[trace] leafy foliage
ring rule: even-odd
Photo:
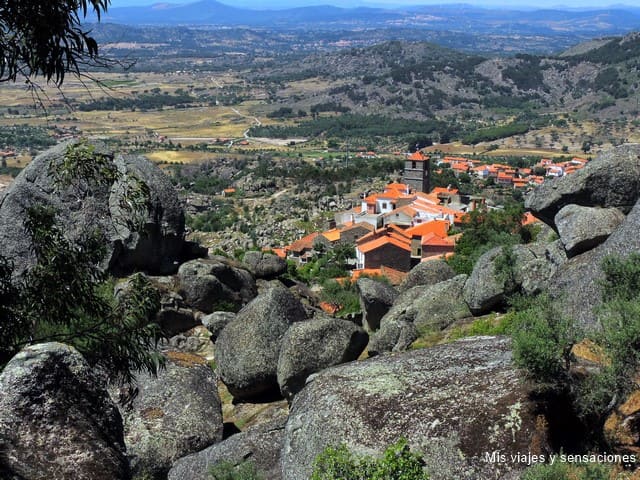
[[[306,121],[294,126],[271,126],[251,127],[250,136],[279,138],[300,137],[317,137],[321,135],[338,138],[383,136],[384,137],[395,137],[405,135],[427,134],[445,128],[445,124],[437,120],[422,121],[388,118],[374,115],[370,116],[351,114],[344,114],[339,116],[323,117],[318,117],[310,121]]]
[[[571,320],[564,317],[559,313],[547,295],[542,295],[536,298],[531,299],[515,313],[513,340],[513,347],[514,359],[517,365],[526,369],[535,380],[545,385],[555,387],[566,383],[572,356],[571,350],[579,336]]]
[[[4,258],[0,263],[0,295],[4,301],[0,314],[0,362],[4,363],[25,345],[51,341],[66,343],[78,349],[92,365],[98,365],[107,371],[114,381],[131,381],[133,371],[144,369],[154,373],[161,362],[160,356],[154,352],[161,333],[152,319],[159,307],[159,294],[142,274],[131,277],[129,293],[117,301],[113,296],[113,286],[98,266],[104,250],[102,239],[94,234],[75,244],[67,240],[55,219],[55,212],[49,207],[34,207],[29,212],[26,224],[27,233],[31,238],[37,264],[20,278],[12,282],[12,266]]]
[[[66,73],[80,73],[80,68],[89,62],[98,60],[98,44],[81,23],[81,17],[85,17],[90,10],[99,15],[107,10],[109,0],[69,0],[47,1],[23,0],[5,0],[0,11],[0,51],[4,52],[0,58],[0,81],[15,81],[19,76],[28,79],[34,76],[42,76],[48,81],[52,81],[59,85],[63,83]]]
[[[609,480],[612,478],[623,478],[619,476],[612,477],[613,468],[608,465],[594,463],[578,464],[572,464],[556,461],[553,465],[549,464],[540,464],[532,466],[525,471],[521,478],[523,480]]]
[[[406,439],[401,439],[386,449],[381,458],[365,457],[357,457],[343,444],[338,447],[327,447],[315,460],[311,480],[428,480],[429,476],[423,470],[424,463],[420,454],[411,452]]]
[[[56,143],[53,137],[49,134],[45,128],[41,127],[17,124],[15,125],[0,127],[0,145],[16,148],[28,148],[43,149]]]
[[[214,480],[262,480],[263,478],[257,471],[255,464],[250,461],[243,462],[238,465],[228,461],[224,461],[216,464],[209,469],[209,475]]]
[[[465,215],[465,221],[462,236],[457,243],[454,250],[455,255],[447,261],[457,273],[471,274],[473,266],[481,255],[496,246],[507,246],[530,241],[530,231],[522,226],[521,221],[524,209],[518,204],[512,204],[501,210],[475,210]]]

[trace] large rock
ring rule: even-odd
[[[283,480],[305,480],[309,478],[316,456],[328,446],[344,444],[356,454],[378,454],[401,437],[407,438],[411,448],[423,452],[426,468],[432,480],[516,479],[527,464],[490,462],[485,459],[485,453],[497,451],[507,456],[519,454],[542,454],[546,437],[537,427],[545,423],[537,418],[536,407],[530,396],[532,391],[520,372],[513,366],[509,341],[503,338],[477,337],[470,340],[333,367],[312,377],[307,385],[294,399],[286,427],[282,462]]]
[[[0,375],[0,471],[2,478],[11,479],[109,480],[130,478],[128,463],[125,454],[122,420],[102,381],[74,348],[58,343],[46,343],[25,348],[10,361]]]
[[[523,255],[516,257],[521,259],[528,258],[524,263],[516,263],[515,268],[515,275],[516,285],[524,295],[536,295],[548,290],[550,283],[556,274],[559,267],[567,261],[567,257],[562,243],[559,239],[555,241],[547,244],[538,243],[519,246],[515,248],[520,249],[527,249],[533,256],[533,258]]]
[[[178,271],[178,278],[180,293],[189,305],[205,313],[211,313],[218,310],[232,309],[236,310],[247,303],[257,295],[257,290],[254,278],[246,269],[223,257],[217,256],[212,258],[192,260],[181,265]]]
[[[281,480],[280,458],[284,435],[284,421],[278,421],[250,428],[246,431],[233,435],[225,440],[197,453],[185,457],[177,461],[169,472],[168,480],[211,480],[210,468],[221,462],[228,462],[238,465],[248,461],[253,463],[260,478],[275,480]]]
[[[558,243],[554,242],[550,244],[536,243],[506,247],[495,247],[481,256],[475,266],[464,287],[464,298],[473,314],[480,315],[502,307],[508,296],[518,291],[531,295],[539,293],[547,289],[558,269],[566,260],[566,256]],[[499,269],[499,263],[506,261],[502,266],[503,270]]]
[[[19,175],[0,200],[0,242],[3,246],[3,254],[13,260],[19,273],[34,264],[31,240],[25,232],[25,222],[29,207],[40,204],[49,205],[58,210],[58,220],[70,240],[77,241],[87,234],[97,232],[104,238],[107,248],[103,263],[104,268],[119,276],[137,270],[162,274],[175,272],[184,248],[184,216],[183,207],[170,181],[159,168],[141,156],[119,156],[104,146],[96,145],[95,154],[106,155],[113,163],[119,174],[118,180],[110,184],[91,186],[79,179],[74,179],[75,185],[63,187],[56,184],[54,171],[60,168],[69,144],[61,144],[37,156]],[[148,190],[149,209],[136,227],[129,221],[133,216],[126,206],[134,177],[144,186],[141,191]]]
[[[369,331],[374,331],[378,329],[382,318],[388,311],[391,307],[398,294],[396,290],[391,286],[381,282],[367,278],[359,278],[356,283],[356,286],[360,301],[361,308],[363,313],[363,325]]]
[[[371,356],[387,351],[399,351],[407,349],[420,333],[441,330],[447,327],[455,321],[472,315],[463,297],[463,289],[467,279],[467,275],[459,275],[451,279],[429,286],[423,285],[410,288],[401,294],[387,314],[382,318],[380,330],[374,334],[368,349]]]
[[[419,338],[419,333],[417,328],[413,322],[400,317],[390,317],[383,322],[380,329],[373,335],[367,348],[369,357],[372,357],[387,352],[396,352],[408,350],[413,342]]]
[[[496,270],[496,261],[503,253],[503,247],[495,247],[482,255],[478,260],[464,287],[464,298],[473,314],[477,315],[485,313],[496,307],[500,306],[503,302],[505,297],[505,279],[500,276]]]
[[[452,278],[457,275],[454,270],[442,259],[435,259],[417,264],[407,275],[398,288],[399,292],[401,293],[415,286],[430,286]]]
[[[550,291],[561,310],[567,316],[573,319],[586,328],[598,328],[595,310],[602,302],[600,282],[605,279],[601,266],[602,262],[606,256],[611,255],[626,257],[631,253],[640,252],[640,208],[640,202],[630,212],[621,226],[617,228],[607,240],[599,246],[582,254],[570,259],[559,268],[550,285]]]
[[[158,291],[160,298],[160,308],[155,314],[154,320],[159,326],[164,335],[170,337],[188,330],[196,326],[200,323],[195,317],[193,310],[187,306],[182,297],[171,289],[175,288],[173,277],[148,277],[154,288]],[[133,285],[132,280],[135,276],[144,274],[138,273],[116,284],[114,290],[114,294],[118,299],[122,299],[131,294]]]
[[[307,321],[293,324],[288,330],[283,339],[278,362],[277,377],[281,392],[285,398],[290,399],[302,389],[308,376],[331,366],[351,361],[357,359],[368,344],[368,335],[362,328],[349,321],[327,317],[320,317]]]
[[[277,367],[282,341],[287,330],[293,323],[306,319],[306,313],[300,301],[284,287],[275,286],[257,297],[240,311],[235,318],[222,330],[215,344],[218,367],[222,380],[236,400],[246,400],[265,394],[271,394],[279,391],[277,380]]]
[[[137,475],[157,479],[165,478],[174,461],[189,454],[197,452],[222,439],[223,425],[220,399],[218,393],[216,378],[211,369],[201,357],[195,355],[177,352],[167,352],[166,369],[160,370],[156,378],[147,374],[139,374],[136,378],[137,394],[128,402],[121,407],[124,420],[127,453],[131,459],[132,470]]]
[[[566,251],[568,257],[572,257],[591,249],[604,242],[625,219],[624,214],[616,208],[604,208],[584,207],[577,205],[571,204],[562,208],[554,218],[558,233]]]
[[[214,312],[205,316],[201,320],[202,324],[208,329],[211,334],[211,339],[215,342],[219,335],[227,324],[236,318],[236,314],[232,312],[221,311],[219,312]]]
[[[247,251],[244,256],[243,261],[250,269],[256,278],[267,279],[275,278],[287,271],[287,264],[285,260],[274,254],[256,251]]]
[[[603,152],[585,167],[570,175],[547,181],[526,197],[525,206],[532,211],[534,215],[555,228],[554,217],[565,205],[574,204],[583,206],[604,207],[615,207],[620,209],[625,213],[629,212],[640,196],[640,144],[628,144]]]

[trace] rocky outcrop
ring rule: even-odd
[[[387,314],[382,318],[380,330],[374,334],[369,346],[369,354],[373,356],[386,351],[399,351],[407,349],[418,337],[419,333],[441,330],[445,328],[455,321],[467,317],[471,317],[471,313],[463,297],[463,288],[467,279],[467,275],[460,275],[451,279],[428,286],[423,285],[410,288],[401,294]]]
[[[254,278],[249,272],[233,262],[223,257],[216,256],[208,259],[200,259],[189,261],[181,265],[178,271],[179,292],[189,305],[205,313],[211,313],[217,310],[238,309],[247,303],[257,295],[257,290]]]
[[[554,242],[550,244],[536,243],[493,248],[481,256],[475,266],[464,287],[464,298],[473,314],[480,315],[501,307],[504,303],[507,296],[518,291],[531,295],[539,293],[547,289],[558,269],[566,260],[566,255],[558,242]]]
[[[197,452],[222,439],[223,426],[220,399],[218,395],[216,379],[211,369],[201,357],[194,355],[177,352],[167,352],[166,368],[159,371],[156,378],[147,374],[137,374],[135,385],[137,394],[121,408],[125,429],[125,441],[134,474],[157,479],[165,478],[174,461],[189,454]]]
[[[46,343],[25,348],[10,361],[0,375],[0,471],[7,479],[42,479],[113,480],[130,478],[128,463],[125,454],[122,420],[117,408],[110,398],[101,378],[92,370],[81,355],[74,348],[58,343]]]
[[[454,270],[442,259],[435,259],[419,263],[409,272],[398,288],[399,292],[401,293],[415,286],[430,286],[453,278],[456,274]]]
[[[369,331],[373,331],[378,330],[382,317],[388,312],[397,296],[397,291],[391,286],[381,282],[367,278],[359,278],[356,283],[356,286],[360,301],[361,308],[363,313],[363,326]]]
[[[135,271],[143,271],[156,274],[174,273],[183,252],[184,242],[184,216],[183,207],[170,181],[157,166],[140,156],[121,156],[102,145],[97,145],[91,155],[105,157],[117,173],[114,178],[95,185],[75,177],[68,186],[56,181],[55,171],[60,171],[69,143],[59,145],[37,156],[19,175],[0,200],[0,241],[3,246],[3,254],[14,261],[17,272],[21,272],[33,265],[34,259],[31,242],[25,231],[25,223],[28,209],[35,205],[46,205],[56,208],[59,223],[64,226],[65,235],[75,243],[88,234],[97,232],[104,239],[107,249],[102,263],[104,268],[119,276]],[[131,220],[134,216],[127,205],[131,192],[136,188],[146,197],[148,210],[140,212],[140,221],[133,225]]]
[[[211,339],[215,342],[219,335],[226,325],[236,318],[236,314],[232,312],[221,311],[219,312],[214,312],[201,318],[202,324],[208,329],[211,334]]]
[[[257,297],[239,312],[236,317],[222,330],[215,344],[218,367],[221,378],[236,400],[246,400],[262,395],[267,395],[279,391],[277,380],[277,367],[282,341],[288,328],[294,323],[306,319],[306,313],[300,301],[283,286],[275,286]]]
[[[351,361],[356,360],[365,348],[368,342],[368,335],[363,329],[349,321],[327,317],[318,317],[308,321],[293,324],[285,334],[279,356],[277,371],[277,378],[281,392],[285,398],[290,399],[302,389],[308,376],[331,366]]]
[[[496,269],[496,261],[503,253],[503,247],[495,247],[482,255],[478,260],[464,287],[464,298],[469,308],[474,315],[479,315],[485,313],[502,304],[505,294],[505,279],[500,277]]]
[[[232,436],[225,440],[197,453],[185,457],[177,461],[169,472],[167,480],[211,480],[210,468],[220,462],[230,462],[237,465],[247,462],[252,462],[261,478],[272,480],[281,480],[280,459],[284,433],[284,421],[277,421],[268,424],[257,426]]]
[[[250,269],[256,278],[263,279],[272,279],[281,275],[287,271],[287,264],[285,260],[274,254],[256,251],[247,251],[244,256],[243,261]]]
[[[546,182],[534,190],[526,199],[525,206],[532,211],[534,215],[555,228],[555,216],[565,206],[571,204],[594,207],[614,207],[619,209],[624,213],[629,212],[640,196],[640,144],[628,144],[601,153],[597,158],[588,163],[586,167],[568,176],[555,179]]]
[[[616,208],[604,208],[584,207],[577,205],[571,204],[562,208],[554,218],[558,233],[566,251],[568,257],[572,257],[589,250],[604,242],[624,220],[625,216]]]
[[[605,256],[614,255],[625,257],[634,252],[640,252],[640,237],[637,233],[640,229],[640,202],[632,210],[627,216],[625,220],[604,243],[594,249],[572,258],[559,268],[550,285],[550,291],[561,311],[567,316],[573,319],[586,328],[597,328],[598,324],[595,312],[596,307],[601,304],[602,291],[599,283],[605,278],[601,266]]]
[[[640,454],[640,391],[636,390],[629,395],[621,405],[617,406],[607,419],[604,425],[604,434],[608,443],[617,453],[631,455],[636,455]]]
[[[477,337],[470,340],[333,367],[314,376],[303,390],[294,398],[285,431],[282,463],[283,479],[288,480],[305,480],[309,478],[316,456],[328,446],[337,446],[343,443],[355,454],[378,454],[401,437],[407,438],[411,447],[424,455],[427,471],[433,480],[457,479],[472,480],[488,478],[515,479],[526,465],[515,462],[487,462],[484,454],[497,450],[506,455],[543,453],[546,437],[540,427],[545,423],[537,417],[536,407],[530,399],[531,390],[519,371],[513,366],[509,341],[503,338]]]
[[[513,247],[517,250],[527,250],[534,256],[524,255],[516,256],[516,258],[527,259],[522,263],[516,263],[514,267],[516,286],[520,291],[526,295],[536,295],[547,290],[559,267],[567,261],[567,256],[561,241],[557,240],[547,244],[537,243]]]
[[[419,333],[417,328],[413,322],[397,317],[390,317],[383,322],[380,329],[371,337],[367,350],[370,357],[374,356],[387,352],[395,352],[408,350],[411,344],[419,338]]]
[[[148,277],[152,285],[158,292],[160,296],[160,309],[156,312],[154,320],[159,326],[164,335],[170,337],[188,330],[196,326],[200,323],[195,317],[194,311],[185,303],[183,298],[179,294],[174,291],[175,287],[175,283],[173,277]],[[116,298],[121,299],[131,294],[133,276],[116,284],[114,291]],[[144,275],[139,273],[134,275]]]

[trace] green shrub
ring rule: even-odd
[[[594,463],[580,464],[572,464],[556,461],[553,465],[549,464],[538,464],[528,468],[521,477],[521,480],[609,480],[612,478],[620,478],[620,476],[612,477],[612,467],[607,465]]]
[[[380,458],[365,456],[356,456],[343,444],[338,447],[327,447],[315,460],[311,480],[428,480],[428,476],[423,469],[424,462],[419,454],[411,452],[406,439],[400,439],[397,443],[390,445]]]
[[[541,295],[516,309],[514,315],[513,348],[514,360],[518,366],[526,369],[532,377],[539,382],[550,386],[559,385],[566,382],[572,356],[571,350],[578,338],[578,333],[572,320],[561,315],[554,306],[547,295]]]
[[[218,463],[209,469],[209,473],[213,480],[262,480],[263,478],[257,471],[257,469],[254,463],[250,461],[246,461],[236,465],[235,463],[227,461],[223,461]]]

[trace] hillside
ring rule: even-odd
[[[469,54],[422,42],[404,42],[394,41],[370,47],[313,55],[302,59],[254,69],[247,77],[250,81],[267,85],[279,85],[271,97],[275,108],[285,106],[294,110],[328,111],[366,115],[372,114],[419,120],[437,119],[458,127],[453,128],[459,139],[480,128],[521,121],[535,128],[551,123],[558,114],[565,113],[599,120],[616,119],[637,113],[637,73],[640,62],[640,37],[636,34],[629,34],[568,51],[558,56],[540,56],[521,54],[511,57],[489,57]],[[278,129],[255,129],[256,136],[278,135]],[[300,87],[304,82],[314,85],[313,89]],[[295,132],[287,128],[287,135],[295,136]]]

